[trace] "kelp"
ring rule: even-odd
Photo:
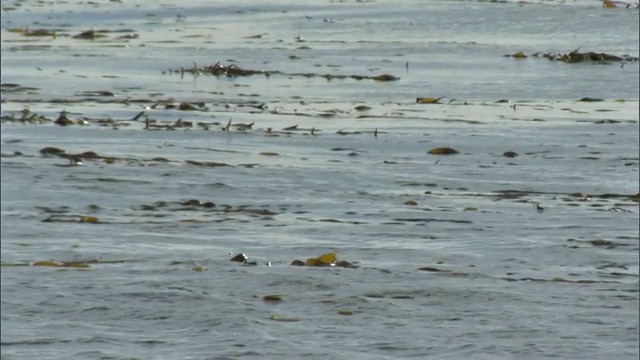
[[[71,268],[86,269],[91,267],[90,264],[118,264],[122,263],[129,262],[128,260],[104,260],[100,257],[96,257],[85,261],[63,261],[43,260],[39,260],[30,262],[18,263],[0,263],[0,266],[5,267],[46,267],[67,268]]]
[[[115,161],[120,160],[135,161],[135,159],[129,159],[119,158],[108,156],[104,156],[100,155],[93,151],[84,151],[86,152],[72,154],[63,149],[54,147],[45,147],[40,150],[40,154],[46,157],[50,156],[54,156],[67,159],[70,161],[70,165],[79,165],[83,164],[83,160],[99,161],[101,160],[105,163],[109,164],[113,164]]]
[[[29,29],[28,27],[23,29],[19,28],[16,28],[8,29],[9,32],[14,33],[20,34],[20,35],[28,37],[51,37],[55,39],[56,37],[56,31],[47,29]]]
[[[29,86],[23,86],[18,84],[12,83],[0,83],[0,92],[5,93],[20,93],[25,92],[30,93],[34,93],[40,90],[40,88]],[[29,108],[25,108],[23,111],[29,112]]]
[[[439,101],[445,97],[431,98],[433,97],[419,97],[416,99],[416,103],[421,104],[439,104]]]
[[[84,31],[75,35],[70,35],[63,29],[46,29],[42,28],[38,29],[31,29],[28,27],[24,28],[14,28],[8,29],[9,32],[21,35],[27,37],[50,37],[54,39],[58,37],[70,37],[74,39],[85,40],[93,40],[106,38],[106,33],[130,33],[116,37],[112,40],[126,40],[138,38],[138,34],[135,34],[133,30],[128,29],[108,30],[94,30],[92,29]]]
[[[306,265],[309,266],[331,266],[331,265],[336,263],[336,254],[334,253],[327,253],[315,258],[308,258],[306,261]]]
[[[575,239],[571,238],[566,241],[574,244],[578,244],[589,245],[592,247],[607,249],[616,249],[622,247],[632,246],[632,244],[614,241],[605,239],[583,240]],[[572,244],[571,248],[578,248],[580,247]]]
[[[290,266],[324,267],[333,267],[354,268],[358,267],[356,265],[350,262],[342,260],[337,259],[336,253],[330,252],[331,253],[326,253],[314,258],[309,258],[305,261],[299,260],[293,260]],[[257,261],[250,261],[248,256],[243,253],[238,253],[229,260],[232,262],[236,262],[241,263],[247,265],[257,265]],[[266,264],[269,266],[272,264],[270,262]]]
[[[629,2],[621,1],[607,0],[603,0],[602,5],[603,8],[616,8],[637,9],[635,10],[640,9],[640,3],[638,2]]]
[[[637,62],[640,58],[628,55],[617,55],[601,52],[581,52],[577,49],[567,53],[548,53],[538,52],[528,55],[521,51],[511,54],[504,55],[504,57],[510,57],[519,60],[534,57],[538,57],[545,58],[552,61],[557,61],[572,64],[585,62],[602,63],[625,62]]]
[[[622,283],[618,281],[602,280],[585,279],[573,280],[560,277],[554,277],[549,279],[541,278],[533,278],[529,277],[521,278],[516,278],[504,277],[498,279],[511,282],[519,281],[522,282],[539,282],[560,283],[583,284],[618,284]]]
[[[70,160],[70,165],[82,165],[84,161],[88,160],[93,161],[101,161],[107,164],[113,164],[120,161],[125,161],[131,164],[139,164],[145,162],[157,162],[161,163],[178,162],[182,162],[188,165],[203,167],[209,167],[213,168],[222,167],[231,167],[235,166],[226,163],[201,161],[193,160],[176,161],[161,157],[156,157],[149,159],[139,159],[127,157],[128,158],[101,155],[93,151],[87,151],[79,153],[70,153],[63,149],[49,146],[43,148],[39,151],[42,156],[49,157],[53,156]]]
[[[209,269],[202,267],[204,266],[198,265],[197,265],[193,267],[192,270],[198,272],[203,272],[208,270]]]
[[[299,260],[294,260],[291,264],[291,266],[298,266],[321,267],[336,267],[353,268],[357,267],[357,266],[347,261],[337,259],[336,253],[330,252],[332,253],[326,253],[314,258],[309,258],[305,261]]]
[[[507,277],[498,277],[495,279],[511,282],[540,282],[561,283],[584,284],[618,283],[621,283],[618,281],[599,280],[589,279],[581,279],[575,280],[567,279],[562,277],[542,278],[525,277],[521,278]],[[434,276],[446,276],[467,277],[473,275],[465,272],[457,272],[451,269],[442,269],[429,266],[418,268],[417,270],[434,273]],[[368,297],[380,297],[376,294],[369,294]]]
[[[81,223],[87,223],[94,224],[101,223],[97,217],[84,215],[52,215],[47,218],[41,221],[44,222],[58,222]]]
[[[126,33],[128,34],[118,36],[112,40],[126,40],[138,38],[138,34],[135,34],[134,30],[128,29],[106,30],[95,30],[91,29],[82,32],[71,37],[75,39],[85,40],[89,40],[102,39],[108,37],[103,34],[110,33]]]
[[[298,322],[301,320],[297,318],[286,317],[282,317],[279,315],[273,314],[269,319],[274,321],[285,322]]]
[[[40,124],[44,122],[52,122],[53,120],[45,116],[34,113],[28,108],[25,108],[21,111],[17,112],[22,115],[18,118],[16,116],[16,112],[11,113],[11,115],[2,115],[2,122],[8,121],[9,122],[16,122],[36,124]],[[26,88],[22,88],[17,85],[15,87],[11,87],[12,91],[22,91],[16,89],[21,89],[25,91]],[[14,85],[13,83],[8,85]],[[4,87],[2,91],[4,92]]]
[[[605,100],[601,98],[584,97],[577,100],[579,102],[602,102]]]
[[[229,167],[233,165],[217,162],[204,162],[192,160],[185,160],[185,163],[196,166],[205,167],[213,167],[211,168],[220,167]]]
[[[248,256],[246,254],[242,253],[238,253],[229,260],[232,262],[238,262],[246,265],[250,265],[254,266],[258,264],[257,263],[256,261],[250,261]]]
[[[438,147],[427,151],[428,154],[433,155],[450,155],[459,154],[459,151],[449,147]]]
[[[184,67],[169,69],[167,73],[171,74],[176,73],[182,76],[186,73],[194,75],[212,75],[218,77],[226,77],[230,78],[245,77],[256,75],[261,75],[268,77],[275,75],[280,75],[290,77],[301,77],[312,78],[317,77],[329,80],[351,79],[356,80],[371,80],[381,82],[397,81],[401,79],[396,76],[388,74],[381,74],[372,76],[354,75],[341,75],[331,74],[309,73],[290,73],[277,70],[258,70],[242,68],[235,64],[225,65],[217,62],[212,65],[199,66],[195,63],[190,67]]]
[[[55,124],[63,126],[66,126],[75,124],[74,122],[67,117],[67,113],[64,111],[62,111],[58,117],[54,122]]]
[[[239,262],[244,263],[248,261],[248,257],[246,254],[242,253],[238,253],[230,259],[230,261],[235,262]]]
[[[79,34],[72,36],[72,38],[77,39],[90,40],[94,40],[100,38],[105,38],[106,36],[99,33],[93,30],[88,30]]]
[[[268,302],[278,302],[282,301],[282,299],[283,295],[276,294],[272,294],[270,295],[266,295],[263,297],[263,301]]]
[[[195,211],[204,211],[208,213],[217,213],[225,216],[226,217],[233,214],[240,214],[263,219],[267,219],[279,213],[263,208],[258,209],[245,205],[232,206],[227,204],[217,205],[210,201],[202,201],[195,199],[190,199],[190,200],[178,202],[172,201],[157,201],[152,204],[146,204],[136,207],[140,210],[147,211],[158,211],[163,210],[172,212]]]

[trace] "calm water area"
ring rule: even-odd
[[[1,228],[1,359],[591,359],[636,359],[640,356],[639,111],[639,11],[619,1],[614,9],[592,0],[504,2],[414,0],[340,1],[19,1],[1,1]],[[331,266],[293,266],[294,259],[312,265],[334,252],[338,260]],[[244,263],[229,260],[239,254],[247,255]],[[588,60],[565,61],[590,54]]]

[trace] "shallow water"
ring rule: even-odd
[[[287,1],[216,3],[193,1],[185,8],[142,1],[74,4],[2,3],[2,222],[2,360],[30,357],[96,359],[430,358],[527,359],[551,358],[632,359],[638,358],[639,277],[638,190],[638,62],[568,64],[536,57],[519,60],[502,56],[515,53],[591,51],[638,57],[638,10],[601,8],[599,1],[543,2],[533,4],[429,1],[291,3]],[[249,69],[279,71],[283,74],[230,78],[183,73],[179,69],[218,63]],[[291,262],[333,251],[356,268],[294,267]],[[40,153],[44,147],[58,147],[73,155],[93,150],[98,156],[74,166],[68,159]],[[88,29],[131,30],[91,41],[70,38]],[[395,75],[400,81],[325,79],[324,75]],[[18,266],[44,260],[89,263],[87,268]],[[56,37],[25,37],[7,28],[56,29]],[[52,123],[62,112],[86,125],[59,126]],[[192,103],[199,110],[185,111],[165,107],[169,100]],[[444,145],[460,151],[455,155],[428,155],[427,151]],[[24,108],[45,119],[38,123],[20,120]],[[236,253],[246,253],[255,266],[228,261]],[[415,104],[416,97],[445,97],[437,104]],[[267,294],[282,294],[281,302],[262,301]],[[115,41],[116,36],[133,33],[139,37]],[[595,102],[576,101],[585,97],[603,99]],[[194,126],[180,126],[179,118]]]

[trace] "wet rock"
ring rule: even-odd
[[[507,151],[503,153],[503,156],[509,158],[513,158],[519,156],[516,152],[512,151]]]

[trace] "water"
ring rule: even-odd
[[[515,53],[591,51],[638,57],[638,10],[602,8],[599,1],[506,3],[415,1],[371,2],[192,2],[181,7],[140,1],[93,4],[5,2],[2,20],[2,315],[2,360],[31,357],[93,359],[262,359],[266,358],[431,359],[530,359],[549,358],[634,359],[638,357],[639,272],[638,194],[638,63],[568,64],[535,57],[519,60],[502,56]],[[219,62],[247,69],[279,71],[283,74],[228,78],[168,71]],[[292,267],[290,263],[334,251],[357,268]],[[63,109],[73,121],[85,119],[87,125],[58,126],[48,121],[36,124],[17,121],[24,110],[55,120]],[[75,154],[92,151],[101,156],[71,167],[68,159],[40,154],[48,145]],[[137,39],[114,40],[127,32],[111,32],[93,41],[70,38],[92,28],[96,30],[132,30]],[[98,257],[103,259],[87,268],[16,266],[40,261],[85,262]],[[382,74],[400,76],[399,82],[326,78],[320,75],[373,76]],[[7,29],[56,29],[57,37],[25,37]],[[198,112],[164,108],[168,100],[205,105]],[[461,152],[447,156],[429,155],[426,151],[443,145]],[[228,261],[236,253],[246,253],[255,266]],[[147,115],[152,125],[173,126],[175,131],[142,129]],[[415,104],[416,97],[442,97],[440,104]],[[250,129],[221,130],[231,119],[231,125],[254,123]],[[186,204],[189,199],[215,203],[214,207]],[[282,294],[282,302],[262,301],[269,294]],[[193,127],[174,126],[177,119],[193,122]],[[602,102],[576,102],[582,97],[603,98]],[[516,151],[516,158],[502,156],[505,151]]]

